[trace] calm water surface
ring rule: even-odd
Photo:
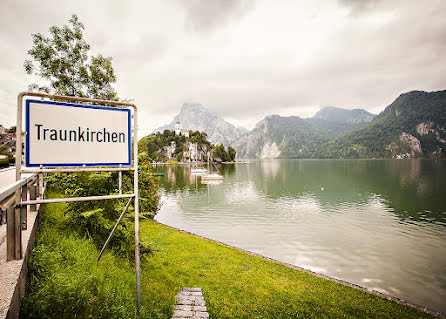
[[[200,183],[200,178],[190,174],[190,168],[182,166],[157,167],[155,171],[167,173],[161,178],[163,206],[156,217],[157,221],[292,264],[396,296],[415,303],[446,313],[446,161],[422,160],[265,160],[247,164],[226,165],[220,169],[225,178],[223,183],[218,185],[205,185]]]

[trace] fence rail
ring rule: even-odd
[[[6,222],[7,261],[21,259],[22,257],[22,230],[26,230],[28,226],[27,223],[29,212],[37,212],[38,208],[37,204],[19,206],[20,202],[25,201],[31,201],[43,200],[44,194],[44,190],[43,173],[33,173],[7,186],[0,189],[0,212],[1,216],[0,221],[2,223]]]

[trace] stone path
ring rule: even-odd
[[[201,288],[195,287],[193,288],[181,288],[176,297],[177,302],[172,319],[181,318],[196,319],[209,318],[209,314],[208,314]]]

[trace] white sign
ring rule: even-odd
[[[26,166],[31,167],[41,166],[52,167],[75,166],[106,166],[131,165],[131,114],[129,109],[123,109],[108,107],[88,106],[46,101],[27,100],[26,105]]]

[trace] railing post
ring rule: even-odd
[[[38,188],[39,198],[42,199],[43,199],[43,173],[39,173],[38,176]]]
[[[121,196],[122,192],[122,171],[119,171],[118,173],[118,177],[119,193]],[[121,163],[119,167],[122,168],[122,164]]]
[[[25,230],[27,229],[27,213],[28,205],[24,205],[20,206],[22,226],[22,229]],[[21,192],[21,197],[22,201],[26,201],[28,198],[28,187],[26,183],[21,189],[22,193]]]
[[[37,187],[36,182],[34,179],[30,186],[29,190],[30,196],[30,200],[36,200],[37,196]],[[32,204],[28,206],[30,207],[30,212],[36,212],[37,210],[37,206],[36,204]]]
[[[7,209],[7,259],[8,261],[16,259],[21,259],[22,255],[22,237],[21,226],[22,228],[21,221],[21,210],[19,206],[12,206]]]
[[[16,207],[12,206],[7,208],[7,259],[8,261],[16,259],[15,258],[15,208]]]
[[[22,258],[22,227],[21,208],[20,206],[16,206],[14,210],[14,251],[15,259],[17,260]]]

